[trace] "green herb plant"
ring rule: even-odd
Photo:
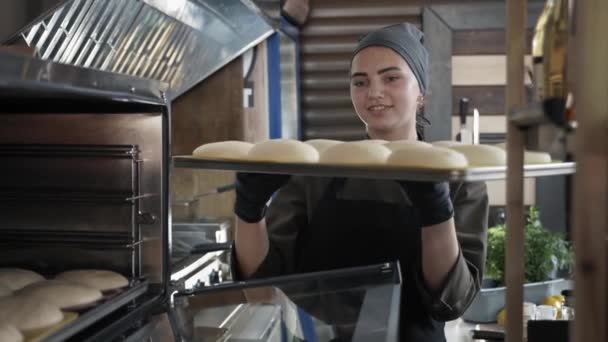
[[[525,283],[538,282],[548,280],[550,275],[553,270],[570,268],[573,258],[571,247],[564,239],[562,234],[549,231],[543,228],[542,224],[539,218],[539,213],[538,209],[534,207],[530,207],[526,220],[526,225],[524,231],[525,238],[524,245]],[[506,226],[503,224],[492,227],[488,230],[488,243],[486,265],[486,278],[492,279],[504,285],[505,269],[505,258]]]

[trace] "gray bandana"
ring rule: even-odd
[[[404,23],[385,27],[367,34],[360,39],[356,48],[352,55],[353,57],[361,50],[371,46],[377,46],[390,48],[400,55],[408,64],[417,79],[422,94],[424,94],[427,86],[428,54],[427,49],[422,45],[424,34],[412,24]]]

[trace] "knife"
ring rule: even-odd
[[[461,142],[467,144],[472,144],[471,133],[467,128],[466,122],[467,118],[468,111],[469,99],[465,97],[460,99],[459,107],[460,129],[460,134],[459,132]]]
[[[192,199],[188,199],[179,201],[173,201],[172,204],[175,205],[188,206],[195,202],[199,201],[201,199],[200,198],[208,196],[222,193],[233,190],[236,188],[236,183],[230,183],[232,184],[227,184],[211,190],[207,192],[194,196]]]

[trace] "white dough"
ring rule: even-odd
[[[22,296],[17,295],[15,296],[5,297],[0,299],[0,322],[13,325],[18,329],[22,331],[45,328],[58,323],[63,320],[63,314],[58,307],[47,302],[34,297]]]
[[[321,154],[320,163],[329,164],[360,165],[384,165],[391,151],[382,144],[374,143],[367,143],[360,141],[355,142],[348,142],[330,147]]]
[[[442,141],[437,141],[430,143],[434,146],[439,147],[448,147],[459,145],[463,145],[463,143],[458,141],[446,140],[440,140]]]
[[[319,153],[313,146],[297,140],[287,139],[273,139],[254,144],[248,155],[248,160],[259,161],[293,163],[316,163],[319,159]]]
[[[326,139],[313,139],[305,142],[305,143],[310,145],[314,147],[320,153],[321,153],[326,149],[332,146],[343,143],[342,141]]]
[[[18,295],[22,295],[30,297],[35,297],[48,302],[63,309],[85,305],[93,303],[101,299],[102,295],[101,291],[97,289],[81,285],[58,280],[48,280],[45,281],[29,285],[19,291]]]
[[[544,164],[551,163],[552,161],[550,154],[545,152],[524,150],[524,164]],[[498,147],[506,151],[506,143],[500,143],[493,146]]]
[[[193,151],[193,156],[198,158],[211,159],[238,160],[242,160],[246,159],[249,152],[253,145],[252,143],[237,141],[223,141],[221,142],[217,142],[205,144],[198,147]]]
[[[498,147],[504,150],[506,150],[506,142],[502,142],[504,143],[501,143],[493,145],[494,146]]]
[[[379,139],[367,139],[363,140],[353,141],[355,143],[372,144],[385,144],[389,142],[387,140]]]
[[[405,148],[431,147],[433,146],[432,144],[421,141],[413,140],[396,140],[398,141],[393,141],[389,142],[384,145],[392,151],[394,151]]]
[[[439,147],[423,147],[415,147],[398,149],[398,150],[393,151],[388,159],[388,165],[397,166],[418,168],[441,169],[463,169],[467,167],[468,163],[466,158],[463,154],[447,148]]]
[[[553,162],[549,153],[534,151],[524,151],[524,164],[545,164]]]
[[[0,341],[5,342],[20,342],[24,341],[24,338],[20,331],[14,326],[9,324],[4,323],[0,323]]]
[[[123,288],[129,284],[128,279],[116,272],[105,270],[72,270],[61,273],[56,276],[56,279],[62,280],[67,282],[74,283],[94,288],[100,291],[105,291]]]
[[[504,150],[495,146],[485,145],[477,145],[460,144],[448,147],[463,154],[464,154],[468,161],[469,167],[501,166],[506,165],[506,154]]]
[[[3,285],[14,291],[18,290],[30,284],[41,281],[45,280],[45,278],[39,274],[35,272],[28,270],[17,268],[0,268],[0,285]]]

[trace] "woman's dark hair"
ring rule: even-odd
[[[424,116],[423,109],[421,109],[416,115],[416,127],[417,139],[420,141],[426,141],[424,133],[424,127],[427,126],[431,126],[431,122],[429,121],[427,117]]]

